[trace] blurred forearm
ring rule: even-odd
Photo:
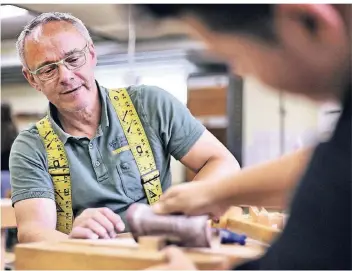
[[[258,165],[242,169],[241,171],[225,178],[221,182],[218,189],[219,197],[229,202],[229,205],[248,205],[268,207],[278,208],[282,209],[286,208],[294,187],[297,185],[309,161],[313,149],[303,149],[275,160]]]

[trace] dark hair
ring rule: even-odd
[[[175,18],[186,14],[195,16],[203,22],[208,27],[212,30],[225,33],[235,32],[253,36],[271,42],[276,40],[275,30],[273,25],[274,19],[274,5],[270,4],[145,4],[144,7],[156,17],[162,19],[162,18],[173,17]]]
[[[17,128],[16,127],[12,119],[12,112],[11,107],[9,104],[3,103],[1,105],[1,170],[8,170],[8,161],[10,152],[12,145],[18,134]]]

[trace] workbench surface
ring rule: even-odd
[[[139,246],[132,238],[125,234],[113,240],[69,240],[58,242],[46,242],[17,245],[15,251],[16,257],[15,268],[19,270],[26,270],[30,269],[43,270],[91,270],[95,269],[104,270],[136,270],[144,269],[157,264],[166,263],[164,252],[150,249],[140,249]],[[212,270],[228,259],[234,264],[258,257],[265,251],[260,247],[249,247],[237,245],[221,245],[212,249],[185,249],[186,253],[195,263],[199,269]],[[58,261],[59,257],[63,260]]]

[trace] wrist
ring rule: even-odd
[[[214,183],[213,191],[212,193],[214,202],[219,203],[223,203],[227,202],[231,205],[233,203],[230,203],[235,197],[237,188],[236,186],[236,182],[232,180],[232,177],[228,177]]]

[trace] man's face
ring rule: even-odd
[[[59,61],[65,58],[71,68],[59,64],[55,73],[50,67],[43,69],[41,75],[33,75],[25,68],[23,68],[23,73],[31,85],[46,96],[48,100],[58,108],[65,111],[74,112],[80,111],[89,105],[93,99],[96,89],[93,71],[97,61],[93,45],[88,42],[72,24],[60,21],[62,22],[50,22],[37,29],[30,35],[26,38],[25,47],[25,60],[28,68],[33,71],[47,64]],[[73,68],[75,63],[79,63],[78,68]]]
[[[349,50],[348,35],[342,20],[336,10],[329,5],[278,5],[275,16],[275,24],[278,41],[275,45],[249,36],[237,33],[225,34],[212,31],[194,17],[187,17],[186,21],[195,29],[197,34],[208,45],[210,49],[218,53],[228,60],[233,66],[234,73],[243,76],[253,76],[275,89],[302,94],[317,101],[336,97],[336,93],[345,87],[346,81],[349,76]],[[309,14],[315,19],[316,27],[315,32],[310,32],[299,16]]]

